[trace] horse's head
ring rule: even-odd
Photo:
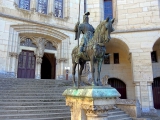
[[[105,24],[107,34],[108,36],[105,35],[105,41],[108,41],[109,42],[111,38],[110,36],[111,32],[115,31],[114,30],[112,23],[113,24],[114,23],[114,19],[110,20],[109,21],[109,16],[106,20],[106,26]]]

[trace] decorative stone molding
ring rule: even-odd
[[[73,109],[73,102],[66,102],[66,105],[70,107],[70,110],[72,113]]]
[[[59,58],[61,59],[57,59],[58,64],[59,63],[63,62],[67,62],[67,59],[65,58]]]
[[[42,58],[41,57],[37,57],[36,60],[37,64],[42,64]]]
[[[37,49],[37,56],[41,58],[43,57],[46,43],[47,43],[47,40],[43,38],[39,37],[41,38],[37,38],[36,40],[36,44],[38,48]]]
[[[94,114],[98,114],[107,112],[108,110],[116,108],[114,105],[92,105],[82,104],[81,106],[87,113],[88,115],[88,113],[91,114],[89,113]]]
[[[19,8],[18,4],[17,4],[15,0],[13,4],[16,8]]]
[[[14,58],[18,59],[18,53],[13,52],[9,52],[10,57],[16,57]]]
[[[136,100],[128,99],[118,99],[120,98],[116,99],[116,104],[120,104],[129,105],[136,105],[137,100],[136,102]]]

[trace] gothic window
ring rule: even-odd
[[[48,0],[38,0],[38,4],[37,9],[38,12],[43,14],[47,14]]]
[[[55,17],[63,18],[63,0],[55,0]]]
[[[19,0],[19,8],[27,10],[30,10],[30,0]]]
[[[110,64],[110,56],[108,56],[108,57],[104,59],[104,64]],[[107,55],[109,55],[109,53],[104,54]]]
[[[154,51],[151,53],[151,57],[152,63],[158,62],[157,61],[157,56],[156,51]]]
[[[45,49],[52,50],[56,50],[56,46],[55,48],[51,42],[47,42],[45,46]]]
[[[31,42],[33,41],[29,38],[26,38],[26,40],[21,42],[20,45],[22,46],[31,47],[35,47],[36,49],[36,45]]]
[[[105,20],[108,16],[111,20],[113,17],[113,11],[112,4],[112,0],[104,0],[104,18]]]
[[[119,64],[119,53],[114,53],[114,64]]]

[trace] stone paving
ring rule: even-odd
[[[160,109],[158,110],[157,111],[158,116],[157,117],[149,116],[142,116],[142,118],[148,118],[145,120],[160,120]]]

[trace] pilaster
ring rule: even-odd
[[[132,67],[133,77],[133,81],[135,84],[135,97],[140,101],[142,112],[142,114],[156,114],[153,111],[153,101],[152,88],[151,84],[153,81],[152,68],[152,64],[151,60],[150,51],[146,51],[148,52],[132,52]]]

